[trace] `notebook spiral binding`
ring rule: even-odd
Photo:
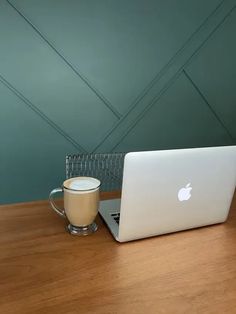
[[[89,176],[97,178],[101,181],[101,191],[120,191],[122,187],[123,170],[125,153],[88,153],[84,154],[66,155],[66,179],[78,176]]]

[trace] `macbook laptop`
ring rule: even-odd
[[[156,151],[134,152],[126,154],[124,162],[123,179],[121,199],[101,201],[99,212],[116,240],[122,242],[164,234],[223,222],[227,219],[228,214],[236,184],[236,146],[200,148]]]

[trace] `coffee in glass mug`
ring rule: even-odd
[[[87,235],[92,233],[97,230],[97,224],[94,222],[98,212],[99,202],[99,190],[101,183],[98,179],[90,177],[76,177],[64,181],[63,186],[59,188],[52,190],[49,196],[49,200],[52,208],[61,216],[67,218],[69,222],[68,229],[71,234],[82,235]],[[55,194],[59,192],[64,192],[64,209],[61,209],[54,204],[53,196]]]

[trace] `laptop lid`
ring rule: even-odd
[[[137,152],[128,153],[125,157],[122,191],[119,233],[119,241],[126,241],[207,225],[222,222],[226,220],[235,188],[236,180],[236,146],[225,146],[223,147],[216,147],[170,150],[157,151]]]

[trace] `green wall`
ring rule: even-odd
[[[48,192],[54,187],[60,185],[65,176],[64,163],[66,153],[85,152],[104,152],[142,150],[236,144],[236,1],[204,0],[150,0],[146,1],[134,0],[82,0],[0,0],[0,186],[0,203],[8,203],[47,198]]]

